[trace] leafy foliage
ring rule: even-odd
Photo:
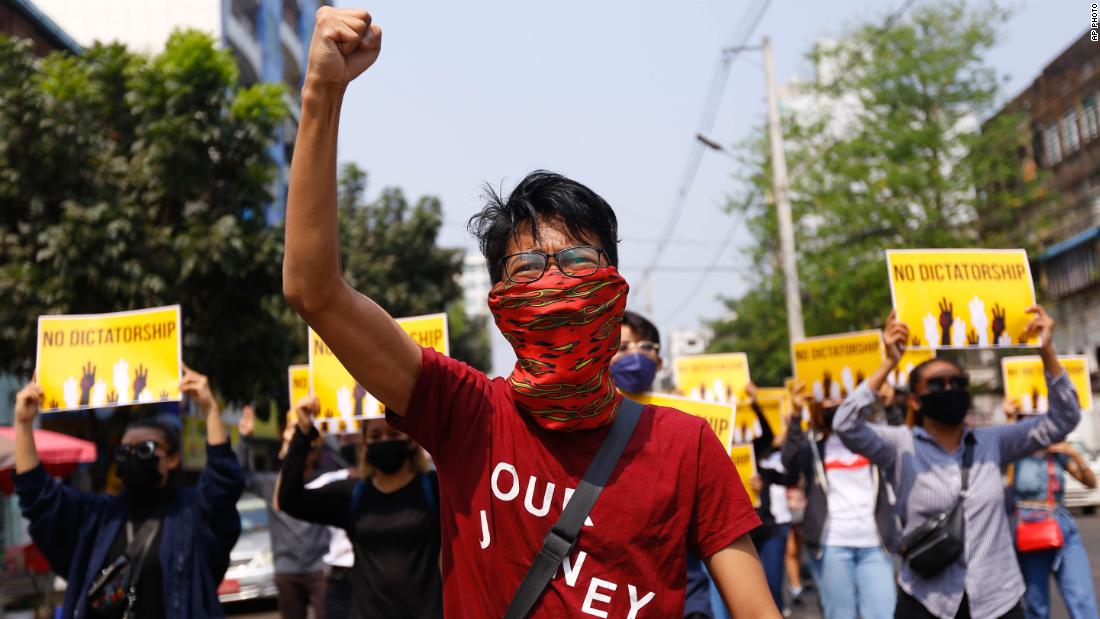
[[[920,5],[886,34],[873,23],[856,25],[837,44],[819,45],[808,55],[818,69],[818,79],[800,87],[783,120],[806,333],[813,336],[879,326],[891,304],[883,249],[910,247],[1027,247],[1033,238],[1017,224],[1028,206],[1042,199],[1037,178],[1020,181],[1018,115],[1003,113],[979,127],[979,121],[993,114],[1000,80],[981,58],[996,42],[996,27],[1007,15],[996,7],[969,9],[959,2]],[[771,167],[763,128],[741,149],[748,191],[730,202],[730,210],[745,210],[754,245],[748,250],[756,269],[752,289],[742,297],[725,301],[737,319],[712,323],[716,336],[711,349],[747,351],[756,380],[777,385],[789,372],[789,348],[774,210],[754,197],[771,193]]]

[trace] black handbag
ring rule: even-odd
[[[967,435],[965,443],[961,476],[961,491],[954,503],[949,509],[933,516],[902,538],[901,554],[914,571],[925,578],[933,577],[958,559],[965,549],[965,513],[964,504],[968,491],[968,477],[973,458],[973,435]]]
[[[125,523],[128,543],[126,550],[94,578],[87,593],[90,607],[100,615],[130,619],[134,617],[134,605],[136,601],[136,586],[146,559],[161,523],[160,515],[155,515],[146,520],[135,535],[130,521]]]

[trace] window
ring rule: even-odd
[[[1100,117],[1098,117],[1098,110],[1096,100],[1096,96],[1092,95],[1085,99],[1083,106],[1083,126],[1084,130],[1083,140],[1091,140],[1097,137],[1100,132]]]
[[[1062,129],[1062,141],[1068,154],[1076,152],[1080,145],[1080,140],[1079,129],[1077,123],[1077,111],[1074,109],[1066,112],[1063,116],[1061,125]]]
[[[1043,144],[1045,159],[1048,166],[1053,166],[1060,162],[1062,158],[1058,132],[1058,127],[1057,123],[1052,123],[1043,130]]]
[[[1047,291],[1053,298],[1060,298],[1089,287],[1100,281],[1100,262],[1098,258],[1097,243],[1093,241],[1071,249],[1063,254],[1051,259],[1044,265],[1047,277]]]

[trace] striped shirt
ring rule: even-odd
[[[966,593],[971,617],[1000,617],[1018,604],[1025,591],[1014,548],[1013,536],[1005,508],[1001,466],[1063,440],[1081,419],[1075,389],[1064,371],[1056,380],[1047,376],[1050,413],[1013,424],[965,430],[974,436],[974,459],[969,475],[969,494],[965,501],[965,550],[960,559],[932,578],[924,578],[912,571],[903,560],[899,580],[900,587],[936,616],[945,619],[954,618]],[[867,456],[891,480],[897,494],[896,513],[906,535],[929,518],[950,508],[960,494],[963,444],[949,454],[922,428],[879,426],[865,422],[877,399],[865,381],[842,403],[834,418],[834,429],[851,451]]]

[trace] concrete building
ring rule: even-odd
[[[1054,194],[1054,200],[1033,214],[1042,225],[1037,226],[1034,241],[1043,250],[1037,256],[1039,285],[1046,303],[1059,323],[1055,338],[1059,352],[1089,355],[1095,387],[1100,369],[1100,106],[1100,47],[1090,41],[1087,31],[1047,65],[1031,84],[1005,107],[1006,111],[1022,111],[1026,120],[1020,126],[1022,137],[1019,150],[1022,177],[1033,179],[1038,172],[1045,176],[1044,184]]]
[[[273,192],[275,201],[269,212],[269,220],[279,220],[284,213],[290,156],[300,114],[300,90],[305,73],[309,40],[313,29],[315,12],[320,5],[332,5],[331,0],[114,0],[108,2],[89,2],[85,0],[35,0],[42,11],[63,28],[80,44],[86,46],[96,41],[120,41],[136,51],[155,53],[161,49],[172,31],[178,28],[193,28],[209,33],[233,54],[237,62],[241,84],[245,86],[258,82],[281,83],[286,86],[286,99],[291,113],[270,153],[280,169]]]
[[[33,54],[42,57],[53,51],[62,50],[74,53],[81,53],[81,47],[75,40],[29,0],[0,0],[0,33],[17,38],[31,41]]]
[[[474,252],[465,254],[460,280],[460,285],[463,292],[464,309],[467,316],[472,318],[479,317],[487,319],[491,319],[487,301],[491,286],[491,281],[484,257],[480,253]]]

